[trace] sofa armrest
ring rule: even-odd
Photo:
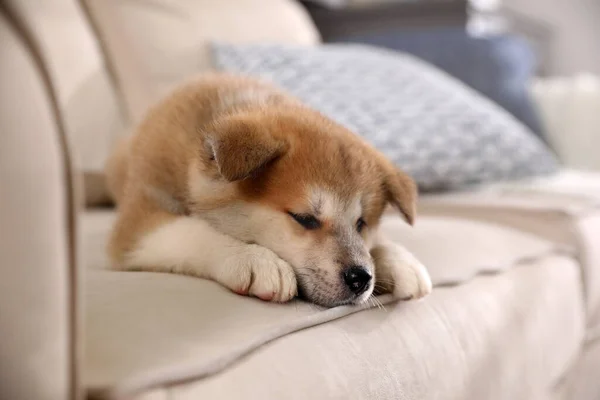
[[[540,78],[532,84],[532,94],[544,125],[548,141],[566,167],[590,170],[600,170],[600,158],[597,154],[597,150],[600,146],[600,77],[589,75],[581,75],[568,78]]]
[[[76,361],[79,353],[77,349],[76,264],[76,216],[72,169],[64,136],[56,120],[54,104],[44,73],[27,43],[0,7],[0,118],[0,338],[0,399],[50,400],[79,398]]]

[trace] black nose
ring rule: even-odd
[[[344,280],[347,285],[351,291],[357,295],[364,293],[367,289],[372,278],[371,274],[363,267],[359,266],[351,266],[346,269],[343,274]]]

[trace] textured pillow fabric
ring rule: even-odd
[[[233,45],[219,43],[212,46],[215,67],[219,70],[259,77],[271,81],[314,108],[364,137],[414,178],[422,190],[450,189],[470,184],[522,178],[550,173],[557,169],[556,160],[539,139],[509,113],[457,80],[412,56],[372,47],[357,45],[324,45],[316,48],[267,44]]]
[[[335,41],[358,43],[382,47],[411,54],[437,67],[463,82],[503,107],[544,140],[543,128],[529,92],[529,86],[535,74],[536,66],[536,59],[532,46],[524,39],[514,34],[502,34],[483,37],[474,37],[467,32],[464,27],[445,27],[433,29],[407,29],[348,36]]]

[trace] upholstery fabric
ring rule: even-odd
[[[98,271],[89,275],[86,372],[91,390],[99,398],[125,398],[132,394],[163,388],[168,399],[233,398],[259,399],[270,398],[303,399],[309,398],[416,399],[505,399],[512,398],[545,399],[543,389],[551,388],[575,359],[583,336],[584,318],[581,302],[579,268],[572,260],[561,257],[544,257],[495,276],[482,276],[455,288],[436,288],[428,300],[412,303],[389,303],[382,309],[363,311],[338,319],[353,312],[350,308],[321,311],[301,303],[277,305],[237,297],[212,283],[185,277],[138,273],[127,274]],[[162,398],[160,390],[147,397]]]
[[[342,44],[325,45],[314,48],[303,46],[260,44],[246,45],[217,43],[213,46],[215,66],[220,70],[254,76],[274,82],[309,105],[365,138],[414,178],[421,189],[426,191],[454,189],[468,184],[496,181],[548,174],[556,171],[558,166],[552,154],[534,134],[507,112],[475,91],[433,66],[405,53],[395,52],[370,46]]]
[[[210,68],[208,41],[216,38],[233,42],[250,42],[266,40],[284,43],[314,44],[319,41],[318,33],[306,13],[299,4],[291,0],[184,0],[180,1],[160,0],[84,0],[87,6],[104,46],[108,60],[121,86],[130,117],[134,123],[139,120],[147,108],[177,82]]]
[[[600,174],[566,170],[554,177],[509,184],[493,185],[470,191],[445,195],[423,196],[420,201],[420,211],[422,215],[448,215],[497,223],[531,233],[555,242],[574,247],[582,264],[588,323],[590,328],[600,326]]]
[[[121,396],[185,379],[204,379],[211,374],[223,374],[247,354],[268,342],[288,337],[293,333],[360,311],[363,307],[342,307],[326,310],[299,301],[285,305],[277,305],[237,296],[211,282],[193,278],[167,274],[106,271],[110,266],[104,254],[107,233],[114,219],[114,213],[109,211],[86,212],[84,222],[84,249],[87,259],[88,276],[86,286],[86,338],[87,348],[85,366],[88,387],[98,397]],[[508,283],[511,278],[499,278],[513,269],[542,270],[541,265],[560,266],[567,273],[561,279],[574,280],[566,285],[565,291],[579,290],[578,266],[559,254],[567,254],[563,247],[514,230],[472,221],[449,218],[421,218],[415,228],[410,228],[397,216],[386,217],[382,228],[390,238],[404,244],[428,266],[437,289],[470,281],[478,275],[493,275]],[[398,333],[387,332],[377,340],[393,347]],[[578,295],[564,294],[570,299],[562,306],[570,307],[581,301]],[[579,305],[569,312],[572,318],[580,318],[581,310]],[[414,334],[425,334],[432,326],[415,328]],[[490,294],[490,302],[501,301],[496,295],[503,296],[502,292]],[[420,306],[407,304],[391,307],[402,310]],[[511,307],[497,311],[510,313],[520,306],[511,303]],[[332,352],[325,356],[330,364],[338,356]],[[562,374],[558,362],[553,377]],[[473,246],[473,237],[486,238]],[[540,297],[543,306],[556,307]],[[443,307],[448,300],[444,297],[436,307]],[[530,281],[528,290],[534,291],[535,280]],[[546,289],[536,287],[535,291],[541,296]],[[577,321],[573,334],[580,335]],[[471,330],[457,325],[456,330]],[[442,351],[439,356],[443,358],[449,354]],[[392,384],[386,390],[399,389]],[[383,296],[381,300],[386,303],[390,298]],[[472,293],[473,298],[480,298],[478,293]],[[404,319],[405,314],[398,314],[397,318]],[[367,322],[373,317],[365,316]]]
[[[600,340],[596,340],[592,342],[585,343],[581,351],[581,356],[572,367],[569,375],[559,383],[556,390],[558,399],[562,400],[583,399],[581,400],[591,399],[600,399],[600,380],[595,379],[600,369]]]
[[[74,197],[75,188],[68,151],[53,112],[53,99],[49,97],[45,81],[26,43],[4,14],[0,13],[0,88],[0,193],[0,398],[19,400],[62,400],[78,398],[77,365],[78,350],[77,331],[76,294],[75,214],[77,210]]]
[[[576,344],[582,332],[581,302],[576,296],[567,299],[557,297],[555,292],[566,284],[567,292],[575,294],[579,283],[575,264],[555,259],[516,268],[502,275],[491,277],[481,277],[457,288],[438,288],[429,300],[420,303],[388,305],[385,310],[372,310],[288,336],[261,349],[223,373],[198,382],[178,386],[166,392],[174,399],[183,400],[217,397],[233,399],[242,397],[247,399],[284,398],[292,400],[310,398],[391,400],[438,399],[473,400],[520,399],[545,400],[549,397],[544,388],[551,388],[577,356]],[[257,386],[258,381],[270,383]],[[324,370],[324,374],[310,373]]]
[[[9,0],[5,2],[12,16],[23,30],[32,46],[32,50],[39,58],[50,79],[50,88],[57,99],[58,115],[73,146],[73,155],[84,172],[99,173],[103,171],[105,160],[115,141],[124,131],[126,124],[118,95],[106,66],[100,47],[85,14],[77,0],[35,0],[31,1]],[[93,190],[92,182],[85,182]]]

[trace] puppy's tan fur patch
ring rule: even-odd
[[[239,293],[249,293],[267,300],[285,301],[294,296],[298,285],[308,299],[324,305],[364,301],[373,291],[373,284],[364,296],[352,297],[341,278],[342,269],[350,265],[360,265],[375,275],[377,269],[370,252],[385,253],[386,247],[379,246],[374,234],[386,204],[395,205],[409,223],[414,222],[417,191],[413,181],[373,148],[351,132],[270,85],[247,78],[217,74],[207,75],[181,86],[151,109],[132,137],[118,146],[107,165],[108,185],[118,205],[119,215],[109,245],[109,253],[119,268],[170,271],[213,279]],[[421,297],[429,292],[431,285],[426,273],[419,272],[420,284],[408,288],[388,282],[386,288],[403,287],[401,297]],[[319,229],[305,229],[289,213],[316,216]],[[386,268],[423,269],[410,257],[410,266],[401,258],[396,265],[386,257]],[[357,230],[358,218],[365,221],[367,229]],[[386,276],[398,277],[403,274],[386,272]]]

